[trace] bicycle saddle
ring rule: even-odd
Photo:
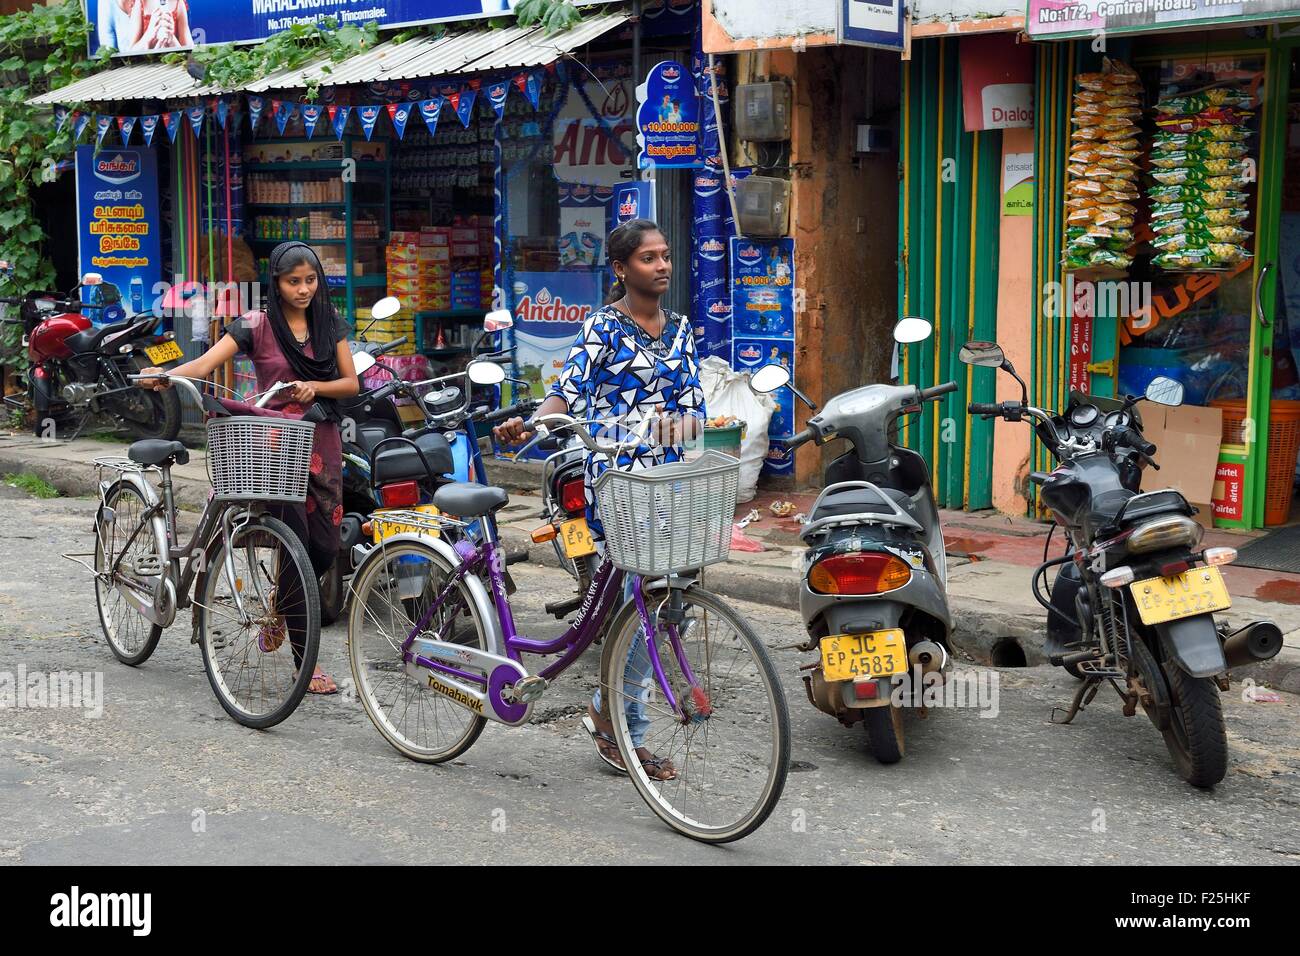
[[[442,511],[463,518],[483,516],[497,510],[508,502],[508,494],[504,489],[470,482],[456,482],[443,486],[435,492],[433,502],[436,507]]]
[[[182,442],[157,439],[143,439],[132,443],[127,450],[127,457],[137,463],[156,466],[188,463],[190,454]]]

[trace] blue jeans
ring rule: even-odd
[[[651,722],[646,718],[646,704],[656,680],[648,652],[644,628],[642,627],[631,645],[625,670],[623,688],[625,714],[633,746],[642,747]],[[624,589],[624,601],[634,598],[633,576],[629,574],[626,578]],[[592,706],[598,714],[601,709],[601,692],[599,686],[592,700]],[[608,634],[607,639],[614,637]]]

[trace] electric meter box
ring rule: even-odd
[[[736,88],[736,106],[734,117],[737,136],[743,141],[760,142],[773,142],[784,141],[790,139],[791,89],[785,82],[771,81],[741,85]]]
[[[739,228],[743,235],[758,237],[778,237],[788,234],[789,218],[790,182],[782,178],[752,175],[736,182],[735,193]]]

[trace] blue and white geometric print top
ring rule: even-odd
[[[658,339],[649,335],[629,316],[609,305],[588,316],[572,347],[561,373],[548,394],[562,397],[574,417],[604,419],[624,415],[627,426],[633,426],[656,413],[657,406],[663,406],[664,413],[697,416],[701,428],[706,414],[700,381],[697,352],[690,324],[684,317],[666,310],[663,334]],[[619,456],[619,468],[641,469],[682,460],[683,446],[650,444]],[[601,538],[603,531],[595,512],[593,482],[607,468],[606,458],[589,454],[585,466],[587,515],[593,535]],[[599,427],[592,427],[593,437],[601,437]]]

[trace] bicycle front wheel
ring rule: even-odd
[[[602,689],[621,756],[637,792],[660,818],[677,831],[701,842],[724,843],[743,838],[759,827],[772,812],[782,792],[790,761],[789,723],[785,697],[766,651],[748,623],[717,596],[694,587],[684,593],[685,615],[674,642],[659,624],[656,644],[663,671],[682,712],[669,708],[648,658],[638,613],[627,604],[607,643],[602,663]],[[645,754],[668,763],[643,764]],[[674,779],[660,780],[671,764]]]
[[[266,514],[251,519],[232,534],[229,552],[220,534],[206,556],[206,567],[197,585],[197,625],[204,666],[213,690],[225,711],[237,722],[256,729],[266,729],[283,721],[297,708],[308,688],[316,665],[320,634],[320,613],[317,581],[304,545],[286,524]]]
[[[451,760],[468,750],[483,731],[486,720],[433,690],[404,663],[402,644],[418,626],[419,636],[488,650],[483,623],[464,583],[449,592],[440,607],[433,607],[455,570],[436,550],[418,541],[385,544],[359,570],[354,580],[348,629],[349,658],[357,692],[366,711],[379,733],[404,756],[420,762],[437,763]]]

